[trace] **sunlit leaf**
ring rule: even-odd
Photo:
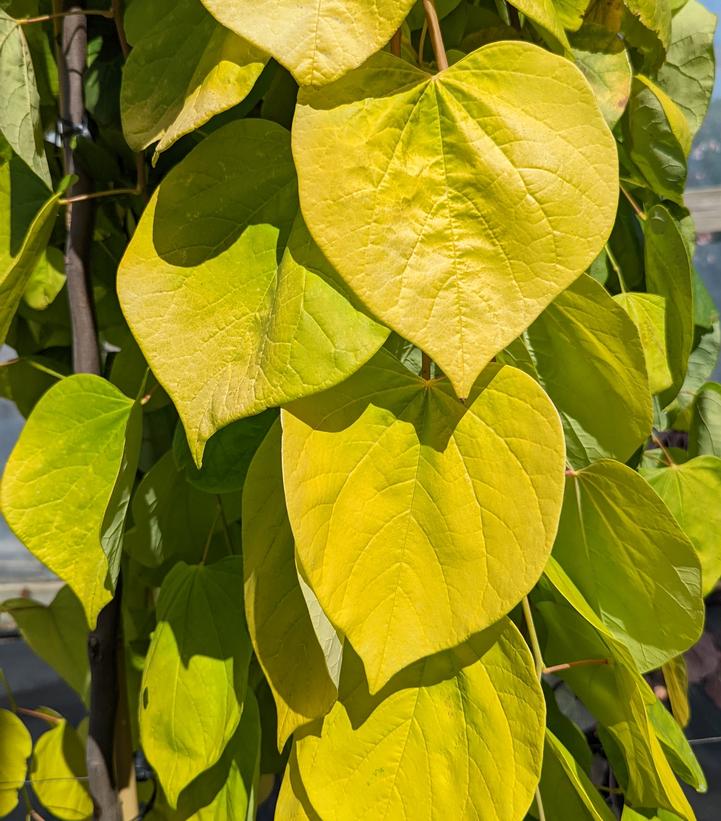
[[[570,52],[570,46],[564,28],[563,22],[557,10],[553,0],[512,0],[511,5],[539,27],[542,35],[552,48],[562,53],[565,50]]]
[[[660,393],[671,386],[673,379],[669,368],[667,350],[665,297],[655,294],[624,292],[613,297],[629,315],[637,328],[644,354],[650,389],[653,394]]]
[[[235,420],[325,388],[346,378],[377,351],[388,332],[349,303],[334,273],[310,237],[299,211],[289,133],[274,123],[254,119],[232,123],[210,135],[165,178],[146,209],[121,264],[118,287],[124,313],[151,368],[177,406],[195,462],[201,461],[205,442],[221,427]]]
[[[372,691],[377,691],[394,673],[419,658],[456,645],[500,618],[534,585],[545,565],[556,528],[562,486],[564,451],[560,423],[555,410],[537,383],[515,368],[491,365],[478,381],[465,406],[456,399],[446,379],[427,382],[406,369],[384,350],[358,373],[334,389],[291,405],[283,413],[283,470],[286,498],[300,566],[329,618],[346,636],[363,660]]]
[[[699,792],[707,792],[707,783],[703,771],[693,751],[680,726],[666,708],[649,692],[649,707],[648,713],[657,736],[673,770],[680,778]]]
[[[506,42],[485,46],[434,77],[384,52],[329,87],[302,90],[292,132],[304,216],[316,241],[358,296],[385,323],[428,353],[448,376],[459,396],[466,397],[482,368],[593,262],[612,228],[617,198],[615,146],[584,77],[569,61],[529,44]]]
[[[67,720],[60,720],[56,725],[42,734],[35,744],[31,763],[30,776],[33,790],[44,808],[63,821],[85,821],[93,816],[93,803],[87,787],[87,773],[85,759],[84,741],[77,730]]]
[[[325,820],[352,818],[492,818],[502,821],[521,819],[530,805],[540,773],[543,743],[545,706],[529,649],[515,627],[505,618],[499,624],[453,650],[427,658],[400,672],[378,695],[370,696],[359,660],[347,656],[341,679],[341,699],[324,721],[319,735],[308,734],[296,742],[300,775],[312,805]]]
[[[159,140],[156,151],[161,153],[182,136],[202,125],[215,115],[241,102],[249,93],[267,61],[267,55],[216,22],[198,0],[178,0],[168,12],[155,18],[151,27],[137,42],[124,66],[121,105],[124,135],[132,149],[140,150]]]
[[[319,644],[300,584],[295,562],[295,546],[285,507],[281,466],[280,424],[276,423],[258,450],[251,465],[243,498],[243,544],[246,617],[255,652],[272,690],[278,714],[277,731],[278,748],[282,749],[289,735],[299,727],[327,713],[337,698],[337,688],[330,674],[322,648]]]
[[[679,655],[662,666],[662,670],[673,715],[681,727],[685,728],[690,720],[689,688],[688,673],[684,656]]]
[[[317,3],[299,3],[294,0],[203,0],[204,5],[224,25],[270,54],[290,71],[301,85],[319,85],[330,82],[356,67],[386,44],[400,26],[413,5],[414,0],[384,0],[383,4],[369,3],[364,0],[327,0]]]
[[[111,598],[119,565],[122,527],[129,499],[130,483],[134,480],[139,446],[139,407],[106,381],[93,375],[75,375],[57,383],[39,401],[24,428],[6,466],[2,484],[2,509],[10,527],[34,555],[69,585],[82,603],[90,626],[94,626],[98,612]]]
[[[27,760],[30,756],[32,749],[32,740],[29,732],[18,716],[5,709],[0,709],[0,816],[4,817],[10,814],[18,804],[18,792],[25,782],[27,769]]]
[[[141,689],[140,732],[143,749],[154,768],[170,804],[175,807],[181,792],[193,779],[216,763],[238,727],[246,691],[250,644],[244,625],[242,595],[242,563],[239,557],[231,557],[208,566],[176,564],[163,580],[157,604],[157,626],[153,634],[144,669]]]
[[[692,646],[702,632],[704,615],[699,564],[693,547],[669,511],[642,477],[621,463],[604,459],[568,477],[562,513],[552,559],[546,570],[548,577],[565,598],[584,615],[588,606],[610,634],[626,644],[642,672],[655,668]]]

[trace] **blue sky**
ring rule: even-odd
[[[704,4],[704,5],[721,18],[721,0],[701,0]],[[717,65],[721,65],[721,27],[717,27],[715,42],[716,46]],[[721,84],[717,67],[717,77],[714,95],[716,97],[721,97]]]

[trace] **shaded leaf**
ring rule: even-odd
[[[684,781],[698,791],[703,793],[707,791],[707,782],[700,765],[691,747],[679,725],[665,707],[654,697],[653,701],[649,703],[648,713],[657,736],[673,770]]]
[[[696,397],[693,409],[693,415],[689,433],[689,451],[691,455],[713,455],[721,457],[721,385],[713,381],[702,386]]]
[[[146,659],[141,688],[140,731],[142,747],[155,770],[171,807],[176,805],[181,791],[200,774],[215,764],[238,727],[246,691],[250,644],[244,624],[242,596],[242,563],[239,557],[230,557],[209,566],[175,565],[164,579],[157,602],[157,623]]]

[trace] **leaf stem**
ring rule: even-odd
[[[605,248],[607,255],[618,278],[621,289],[624,294],[628,291],[620,266],[615,257],[607,242]]]
[[[542,654],[528,596],[525,596],[522,601],[522,607],[531,645],[531,647],[535,662],[536,671],[539,681],[541,680],[545,667],[542,656]],[[539,821],[546,821],[545,812],[541,794],[540,787],[536,787],[535,796],[539,817]]]
[[[669,467],[675,467],[676,464],[671,455],[670,452],[655,432],[652,432],[651,436],[651,440],[660,448]]]
[[[230,537],[229,525],[223,508],[221,496],[217,493],[216,496],[219,507],[219,514],[222,526],[222,529],[229,555],[233,555],[233,550],[232,541]]]
[[[18,707],[17,712],[37,719],[45,721],[50,724],[56,726],[62,722],[61,718],[44,713],[42,711],[26,708]]]
[[[402,33],[400,27],[394,34],[390,42],[390,49],[392,54],[397,57],[401,57]]]
[[[600,666],[607,665],[610,663],[608,659],[604,658],[599,658],[595,659],[589,659],[581,660],[544,667],[543,672],[545,674],[553,674],[577,667],[592,666]]]
[[[440,23],[435,5],[434,0],[422,0],[434,53],[439,72],[447,69],[449,65],[443,39]]]
[[[114,14],[112,10],[83,10],[75,8],[70,10],[52,13],[29,18],[21,18],[14,20],[17,24],[22,26],[32,24],[46,22],[69,16],[78,15],[88,16],[89,15],[104,17],[108,19],[113,18]]]
[[[424,63],[424,58],[423,56],[425,47],[425,43],[428,31],[428,22],[425,18],[423,24],[419,38],[418,53],[418,63],[421,68]]]
[[[647,217],[644,211],[639,205],[635,199],[625,187],[621,183],[620,189],[630,204],[637,215],[640,219],[645,221]]]
[[[201,565],[205,565],[214,532],[222,511],[220,504],[214,518],[205,543],[203,552],[200,563]]]
[[[139,195],[143,193],[141,187],[137,186],[130,188],[120,188],[112,189],[96,192],[91,192],[60,199],[59,203],[66,206],[75,203],[89,201],[112,196],[131,195]]]

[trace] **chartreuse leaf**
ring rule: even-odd
[[[688,692],[688,673],[684,656],[680,655],[663,665],[662,670],[673,715],[680,726],[685,728],[690,720],[690,708]]]
[[[702,631],[704,615],[699,564],[692,545],[666,507],[645,481],[635,471],[616,461],[602,460],[567,477],[563,508],[552,558],[546,570],[549,579],[564,597],[585,616],[589,607],[607,633],[625,642],[641,671],[645,672],[659,666],[694,644]],[[619,585],[619,577],[627,580],[625,585]]]
[[[670,387],[673,380],[668,363],[666,333],[666,315],[665,298],[657,294],[626,292],[614,295],[614,299],[627,312],[637,328],[643,350],[651,393],[655,395]]]
[[[414,4],[414,0],[384,0],[383,4],[369,3],[365,0],[328,0],[316,3],[299,3],[293,0],[202,0],[207,9],[224,25],[268,53],[289,70],[300,85],[321,85],[336,79],[357,66],[388,43]]]
[[[388,819],[409,818],[439,819],[492,817],[501,821],[513,821],[523,817],[531,802],[540,774],[544,734],[545,704],[528,647],[513,624],[506,619],[454,649],[426,658],[399,673],[375,696],[370,695],[359,659],[347,653],[341,678],[341,698],[324,721],[318,735],[308,734],[296,741],[299,771],[310,802],[325,821],[358,818]]]
[[[649,187],[661,197],[682,205],[687,172],[686,159],[686,147],[690,147],[690,133],[682,112],[676,105],[659,87],[640,75],[635,75],[632,85],[632,90],[623,124],[624,128],[624,145]]]
[[[540,791],[547,819],[573,819],[573,821],[614,821],[615,817],[587,775],[576,760],[551,731],[547,729],[544,749],[543,766],[540,784]]]
[[[688,0],[672,19],[670,44],[665,61],[658,71],[656,78],[658,84],[678,106],[686,117],[692,137],[696,134],[706,114],[714,86],[715,66],[713,43],[717,17],[696,0]]]
[[[246,617],[255,652],[273,693],[277,711],[277,744],[281,751],[289,735],[299,727],[327,713],[337,698],[337,688],[329,672],[323,651],[318,641],[296,569],[294,541],[285,507],[281,459],[281,426],[277,422],[269,432],[252,461],[244,491],[242,519]]]
[[[283,777],[276,807],[276,816],[285,821],[321,821],[320,817],[315,811],[310,803],[298,769],[297,757],[296,753],[297,745],[293,745]]]
[[[664,405],[674,398],[683,384],[692,347],[694,334],[692,270],[688,250],[679,226],[669,211],[663,205],[656,205],[649,210],[644,225],[646,282],[648,291],[665,297],[666,315],[666,344],[669,366],[673,379],[672,386],[660,395]]]
[[[140,735],[143,749],[154,768],[170,804],[175,807],[181,792],[193,779],[216,763],[238,727],[246,691],[250,644],[244,624],[242,596],[242,562],[240,557],[229,557],[209,566],[176,564],[164,578],[157,603],[157,624],[146,659],[141,688]]]
[[[553,0],[513,0],[512,5],[539,27],[544,38],[554,50],[565,51],[570,51],[570,45],[557,9]]]
[[[269,410],[257,415],[239,420],[218,431],[207,443],[201,468],[196,467],[182,427],[177,425],[173,439],[173,456],[178,467],[183,471],[188,482],[194,487],[207,493],[227,493],[241,490],[252,458],[259,445],[277,417],[277,411]]]
[[[643,27],[657,38],[664,53],[669,45],[671,37],[671,30],[672,12],[670,0],[624,0],[625,7],[638,21]]]
[[[428,353],[446,373],[459,396],[466,397],[481,369],[592,263],[610,233],[616,211],[617,191],[615,146],[585,79],[569,61],[528,43],[500,42],[482,47],[434,77],[384,52],[375,56],[357,71],[322,89],[302,89],[292,131],[304,216],[316,241],[354,291],[383,322]]]
[[[679,725],[674,718],[649,689],[647,693],[648,701],[648,713],[657,736],[673,770],[681,779],[700,792],[706,792],[707,788],[706,779],[699,763],[688,741]]]
[[[721,457],[721,387],[718,383],[710,382],[702,386],[695,399],[689,433],[689,452],[693,455],[713,455]]]
[[[120,265],[118,287],[122,308],[153,372],[174,401],[183,422],[193,458],[200,463],[205,442],[220,428],[235,420],[331,386],[357,370],[383,344],[388,332],[350,305],[334,272],[312,241],[300,214],[288,131],[274,123],[253,119],[232,123],[211,134],[168,174],[151,200]],[[213,316],[213,332],[208,333],[208,315]]]
[[[32,740],[29,732],[16,714],[4,709],[0,709],[0,816],[4,817],[10,814],[18,804],[18,792],[25,782],[27,769],[27,760],[30,756],[32,751]]]
[[[424,656],[456,645],[501,617],[533,587],[545,565],[555,532],[561,497],[564,456],[562,433],[557,413],[537,383],[516,368],[491,365],[478,380],[465,406],[457,401],[446,379],[423,381],[383,350],[353,377],[329,391],[292,404],[283,411],[283,471],[286,499],[300,566],[330,621],[345,634],[363,660],[372,692],[379,690],[397,671]]]
[[[663,809],[655,810],[637,810],[625,805],[622,814],[621,821],[678,821],[678,815]]]
[[[575,666],[559,673],[598,721],[605,751],[622,786],[627,803],[641,807],[663,807],[673,811],[686,821],[694,821],[695,817],[675,777],[648,716],[647,707],[652,694],[643,678],[635,671],[633,661],[623,644],[609,637],[603,637],[586,621],[565,605],[545,601],[539,603],[536,609],[544,623],[546,640],[542,652],[546,665],[562,664],[589,659],[608,659],[608,665]]]
[[[78,731],[67,720],[61,719],[53,727],[42,734],[35,744],[31,761],[30,778],[33,789],[42,805],[57,818],[67,821],[85,821],[93,816],[93,803],[86,784],[85,745]]]
[[[156,152],[160,153],[168,148],[179,138],[204,124],[215,115],[241,102],[249,93],[269,58],[260,50],[217,23],[198,0],[179,0],[169,11],[156,17],[151,27],[137,42],[124,66],[121,96],[121,110],[124,134],[131,148],[140,150],[159,140]]]
[[[65,285],[66,279],[64,272],[64,257],[62,252],[56,248],[51,246],[45,248],[28,278],[23,294],[23,298],[26,304],[33,309],[40,311],[45,310],[54,300]]]
[[[702,595],[708,595],[714,588],[721,575],[721,479],[721,458],[709,455],[696,457],[682,464],[660,469],[645,469],[643,475],[662,499],[696,549],[702,569]]]
[[[584,16],[590,4],[590,0],[554,0],[553,4],[564,28],[570,31],[576,31],[581,27]]]
[[[8,613],[21,631],[24,639],[31,649],[52,668],[85,700],[88,694],[89,674],[87,652],[88,625],[82,605],[69,586],[65,585],[59,589],[49,606],[27,598],[8,599],[0,605],[0,611]]]
[[[625,462],[649,435],[652,422],[652,403],[647,378],[643,352],[636,328],[624,311],[616,305],[604,287],[587,275],[583,275],[556,298],[524,333],[501,356],[501,361],[516,365],[537,379],[548,394],[560,414],[564,429],[568,462],[575,467],[581,467],[596,459],[608,456]]]
[[[178,802],[178,813],[180,818],[198,821],[226,821],[231,818],[240,821],[252,821],[255,817],[256,787],[259,770],[260,746],[260,718],[257,702],[252,691],[248,690],[245,696],[242,714],[236,731],[217,764],[197,777],[182,793]]]
[[[48,390],[34,408],[7,463],[2,484],[2,511],[11,528],[31,552],[70,587],[81,602],[90,626],[94,626],[99,612],[112,597],[119,561],[123,522],[128,502],[130,482],[134,479],[139,445],[140,408],[108,382],[97,376],[82,374],[66,378]]]
[[[21,25],[0,9],[0,75],[3,79],[3,104],[0,108],[0,131],[14,151],[47,185],[51,184],[49,168],[43,147],[43,137],[40,116],[40,102],[30,50]]]
[[[47,246],[57,213],[60,193],[51,194],[44,184],[16,157],[0,163],[0,343],[5,341],[11,322],[36,267]]]
[[[585,76],[594,92],[600,109],[609,127],[615,126],[625,110],[631,92],[632,76],[632,68],[629,55],[623,41],[617,36],[598,25],[587,24],[571,38],[571,44],[574,57],[578,66]]]

